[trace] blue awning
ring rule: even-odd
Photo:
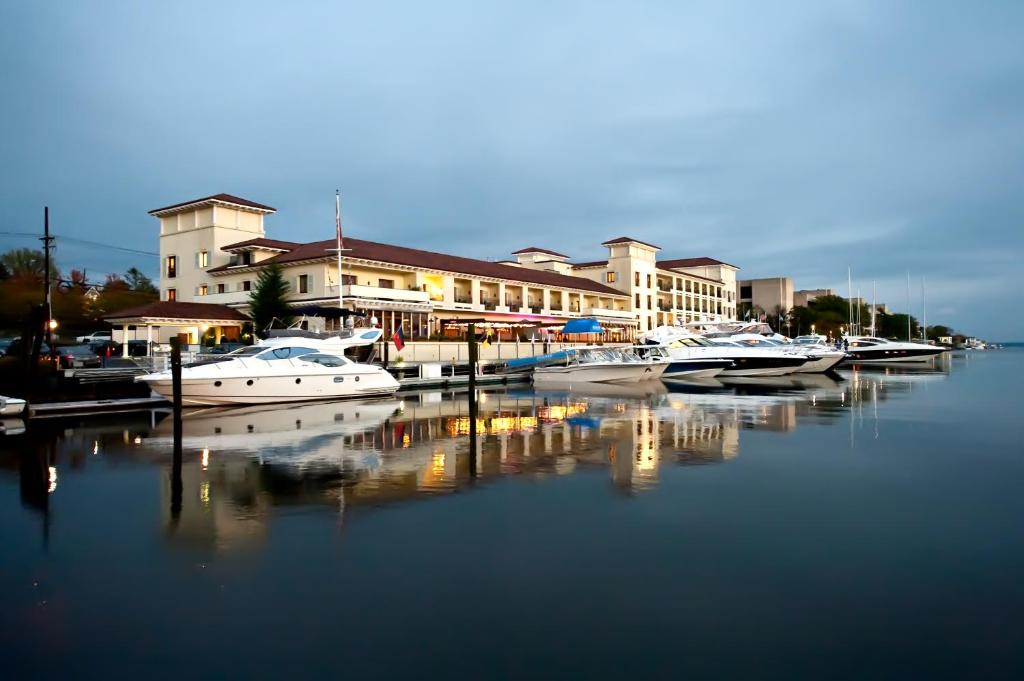
[[[567,322],[561,331],[563,334],[576,334],[601,333],[604,331],[596,319],[572,319]]]

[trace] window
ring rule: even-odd
[[[165,266],[165,273],[168,278],[172,278],[176,277],[177,269],[177,258],[174,254],[170,256],[167,256]]]
[[[204,250],[197,253],[197,266],[201,268],[208,267],[209,263],[209,255],[207,251]]]
[[[649,272],[646,276],[646,284],[647,288],[651,288],[652,284],[652,276]]]
[[[253,261],[251,256],[253,255],[251,251],[244,251],[240,256],[240,264],[245,265],[251,265]]]
[[[217,286],[217,290],[216,288],[217,293],[225,293],[226,288],[224,283],[218,283]]]
[[[251,282],[250,280],[246,280],[242,282],[241,281],[240,287],[242,291],[250,291],[251,289]]]
[[[652,309],[652,296],[648,295],[647,298],[647,308],[648,310]]]
[[[635,306],[638,310],[640,307],[640,294],[636,292],[635,297]]]
[[[752,299],[752,285],[742,285],[740,288],[740,295],[739,293],[741,299]]]
[[[176,301],[177,298],[176,293],[176,289],[170,287],[167,291],[167,301],[171,302]]]
[[[198,287],[198,295],[203,296],[209,295],[208,294],[208,286],[207,284],[203,284]]]
[[[701,287],[701,291],[702,295],[708,295],[708,288],[707,284],[702,284]]]
[[[348,274],[350,275],[342,275],[342,285],[357,285],[357,280],[355,275]]]
[[[394,280],[390,279],[384,279],[382,278],[378,280],[378,285],[380,288],[393,289],[394,287]]]
[[[606,275],[606,283],[615,283],[617,278],[615,272],[607,272]]]
[[[641,286],[640,285],[640,273],[638,272],[634,272],[634,285],[637,287]]]
[[[268,360],[277,359],[286,359],[316,353],[316,350],[308,347],[298,347],[287,346],[272,348],[261,353],[257,358]]]
[[[309,274],[303,274],[298,276],[298,293],[309,293]]]

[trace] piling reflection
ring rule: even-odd
[[[175,482],[173,422],[163,413],[33,425],[23,436],[0,438],[0,470],[18,474],[24,503],[49,518],[50,498],[74,480],[75,469],[95,463],[156,465],[160,471],[159,499],[165,533],[173,542],[227,552],[258,546],[266,539],[269,518],[291,507],[320,507],[336,512],[340,521],[359,509],[446,494],[505,476],[549,477],[605,469],[612,488],[631,495],[656,486],[666,466],[710,465],[730,461],[741,455],[744,431],[787,432],[849,418],[852,436],[867,411],[875,415],[884,401],[907,396],[920,385],[947,377],[948,365],[925,368],[853,369],[834,376],[808,375],[775,379],[716,380],[627,386],[595,385],[481,392],[475,420],[465,394],[429,392],[382,400],[254,407],[186,410],[182,422],[180,488]]]

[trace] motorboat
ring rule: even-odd
[[[661,376],[662,381],[689,380],[703,378],[713,378],[734,365],[731,359],[726,359],[696,357],[690,358],[674,358],[670,352],[668,346],[662,345],[640,345],[634,347],[634,352],[642,358],[650,358],[656,361],[667,362],[667,366]]]
[[[723,338],[707,339],[679,326],[660,326],[645,334],[642,339],[646,343],[666,346],[672,360],[707,359],[730,360],[732,365],[723,369],[719,375],[723,377],[734,376],[778,376],[792,373],[807,363],[809,358],[801,354],[787,352],[777,347],[769,348],[751,347]]]
[[[346,330],[336,335],[298,330],[276,333],[258,343],[215,358],[186,365],[181,368],[182,404],[190,406],[209,406],[239,404],[262,404],[369,397],[391,395],[399,389],[399,383],[390,373],[378,366],[354,361],[344,355],[347,349],[369,345],[380,339],[382,332],[379,328]],[[137,377],[135,381],[146,382],[151,389],[168,399],[174,398],[170,370]]]
[[[871,336],[853,336],[845,338],[848,343],[847,353],[851,361],[858,364],[873,363],[918,363],[927,362],[945,351],[944,347],[921,343],[893,341]]]
[[[846,353],[828,345],[825,337],[819,335],[799,337],[790,342],[782,336],[767,337],[754,333],[744,333],[731,336],[731,340],[755,347],[770,348],[774,347],[804,355],[808,358],[807,363],[796,369],[793,373],[822,373],[833,369],[846,359]]]
[[[27,404],[24,399],[4,396],[0,395],[0,416],[19,416],[26,410]]]
[[[593,382],[630,383],[660,378],[670,363],[666,361],[640,358],[635,353],[619,348],[599,346],[590,346],[567,350],[564,363],[537,367],[532,375],[535,384],[555,383],[563,385],[579,382]]]

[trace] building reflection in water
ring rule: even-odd
[[[529,388],[480,393],[476,451],[470,451],[468,402],[465,395],[431,392],[380,400],[186,411],[184,422],[183,498],[180,514],[173,518],[170,509],[172,429],[169,419],[152,416],[113,417],[30,429],[25,435],[0,439],[0,470],[17,468],[24,503],[48,516],[49,497],[59,493],[71,472],[91,461],[147,461],[161,466],[161,502],[165,532],[177,542],[224,552],[258,546],[266,538],[268,518],[286,507],[315,505],[335,509],[342,518],[354,509],[444,493],[506,475],[560,476],[582,469],[606,468],[613,488],[633,494],[657,484],[662,466],[715,464],[740,455],[743,430],[789,432],[801,424],[828,423],[848,414],[852,432],[865,410],[877,412],[879,403],[946,375],[949,366],[924,370],[882,369],[846,371],[844,379],[812,375],[798,378],[695,382],[691,384],[623,386],[593,385],[566,390],[535,391]]]

